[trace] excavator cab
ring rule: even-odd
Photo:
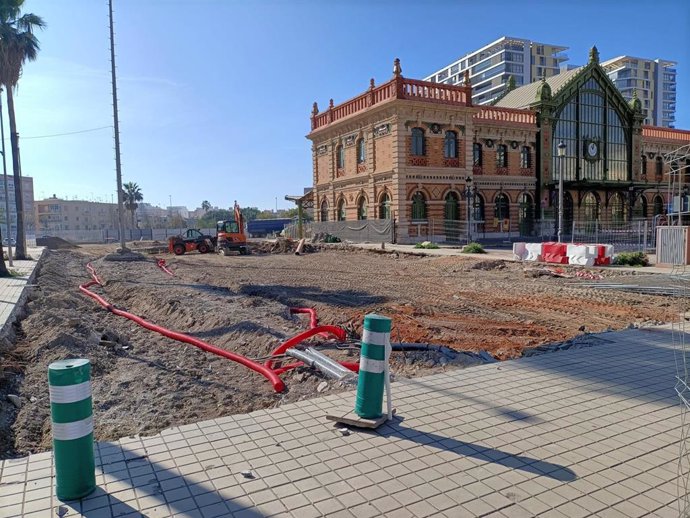
[[[246,237],[244,233],[244,220],[239,205],[235,201],[234,210],[234,219],[228,220],[218,221],[216,226],[217,236],[217,248],[220,255],[228,255],[232,251],[237,251],[242,255],[246,255],[249,251],[247,246]]]

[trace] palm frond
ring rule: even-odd
[[[37,29],[42,29],[46,27],[45,21],[39,16],[32,13],[27,13],[22,16],[16,20],[16,26],[18,30],[24,31],[32,33]]]

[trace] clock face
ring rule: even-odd
[[[598,147],[596,143],[594,142],[590,142],[587,147],[587,152],[589,156],[593,158],[597,156],[598,151]]]

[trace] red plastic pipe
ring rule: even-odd
[[[310,329],[314,328],[318,326],[318,318],[315,309],[311,308],[304,308],[292,307],[289,311],[293,314],[306,314],[310,315]],[[318,333],[322,336],[326,338],[330,338],[330,335],[327,333]]]
[[[163,271],[172,276],[174,276],[174,273],[168,269],[166,263],[165,259],[161,258],[162,259],[156,259],[157,262],[157,266],[163,270]]]
[[[282,354],[288,349],[317,334],[326,333],[343,342],[346,338],[346,331],[339,326],[326,325],[322,326],[318,326],[296,335],[284,342],[271,353],[271,357]],[[274,358],[269,358],[263,365],[269,369],[273,369]]]
[[[80,291],[95,300],[109,311],[116,315],[121,316],[133,321],[142,327],[158,333],[171,339],[190,344],[203,350],[231,360],[241,364],[257,372],[265,377],[272,383],[273,387],[276,392],[281,392],[285,390],[285,383],[269,368],[245,357],[216,347],[203,341],[181,333],[175,332],[151,323],[140,317],[122,310],[116,308],[102,297],[90,291],[88,288],[92,286],[100,283],[95,272],[91,266],[87,264],[87,268],[92,273],[93,280],[79,286]]]

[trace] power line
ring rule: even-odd
[[[56,134],[45,135],[24,137],[20,137],[21,140],[36,139],[57,137],[66,136],[84,133],[98,131],[106,129],[112,129],[113,126],[105,126],[101,127],[94,128],[81,130],[72,132],[68,132]],[[10,140],[8,137],[6,140]]]

